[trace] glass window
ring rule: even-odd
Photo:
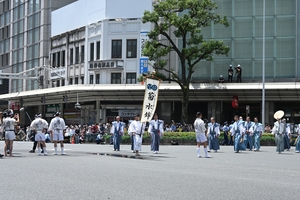
[[[31,14],[40,10],[40,0],[29,0],[28,9],[28,14]]]
[[[100,60],[100,42],[99,40],[96,44],[96,60]]]
[[[111,76],[111,84],[121,84],[121,73],[112,73]]]
[[[73,83],[73,78],[69,78],[69,85],[72,85]]]
[[[62,79],[61,84],[61,86],[65,86],[65,79]]]
[[[78,84],[79,82],[79,78],[77,77],[75,77],[75,84]]]
[[[94,43],[90,43],[90,61],[94,61]]]
[[[82,46],[81,47],[81,63],[84,63],[85,59],[84,60],[85,56],[85,49],[84,45]]]
[[[94,75],[90,75],[90,79],[89,77],[90,81],[89,80],[90,84],[93,84],[94,82],[93,78],[94,80]]]
[[[84,76],[81,76],[81,84],[84,84]]]
[[[122,40],[112,40],[112,53],[111,58],[122,58]]]
[[[96,74],[96,84],[100,84],[100,74]]]
[[[70,51],[70,65],[74,64],[73,63],[73,58],[74,60],[73,56],[74,58],[73,52],[73,48],[71,48]]]
[[[127,46],[126,57],[129,58],[136,58],[137,56],[137,40],[135,39],[130,39],[128,40],[127,41]]]
[[[75,50],[75,64],[78,64],[79,62],[79,47],[76,47]]]
[[[136,82],[136,73],[126,73],[126,83],[129,84],[135,84]]]

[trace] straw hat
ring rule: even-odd
[[[281,119],[284,115],[284,111],[280,110],[279,109],[276,113],[275,111],[274,117],[276,120]]]

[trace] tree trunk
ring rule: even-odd
[[[188,123],[188,111],[189,95],[189,88],[184,88],[186,89],[183,89],[182,106],[182,123]]]

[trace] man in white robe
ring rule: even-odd
[[[145,124],[142,124],[140,121],[140,117],[141,116],[137,115],[135,116],[135,120],[130,124],[129,129],[128,131],[129,135],[133,137],[134,146],[134,150],[136,154],[136,156],[140,156],[139,151],[141,151],[142,140],[142,136],[144,132],[145,126]]]

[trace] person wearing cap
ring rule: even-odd
[[[240,153],[238,152],[242,150],[246,150],[246,148],[243,139],[245,131],[244,122],[243,120],[240,120],[238,115],[235,115],[234,118],[235,121],[230,131],[231,135],[234,136],[234,149],[235,153]]]
[[[215,152],[220,149],[219,142],[219,138],[218,140],[220,133],[220,124],[216,123],[214,117],[211,117],[211,121],[208,125],[207,133],[209,142],[209,149],[214,151]]]
[[[64,139],[63,132],[66,126],[64,121],[65,120],[60,117],[61,112],[57,112],[56,111],[55,116],[51,121],[49,127],[49,131],[52,136],[52,137],[54,144],[54,151],[55,149],[54,155],[57,155],[57,142],[60,142],[61,150],[61,155],[65,155],[64,148],[64,142],[63,144]]]
[[[164,124],[163,120],[159,120],[158,118],[158,114],[156,112],[154,115],[154,119],[149,122],[149,127],[148,132],[150,133],[151,139],[151,151],[156,155],[159,150],[160,139],[163,135],[164,131]]]
[[[233,71],[231,63],[229,66],[228,73],[228,82],[232,82],[233,75]]]
[[[130,124],[128,132],[131,137],[132,135],[133,143],[134,148],[133,149],[136,155],[136,156],[140,156],[139,151],[141,151],[142,140],[142,136],[144,132],[145,128],[145,124],[141,123],[140,120],[140,115],[137,114],[135,117],[135,120]]]
[[[122,137],[122,136],[124,133],[124,129],[125,123],[120,121],[120,116],[117,116],[116,119],[116,121],[112,122],[112,126],[110,132],[113,136],[113,143],[114,147],[113,150],[116,151],[120,151],[120,145]]]
[[[274,126],[272,130],[272,134],[275,135],[276,148],[276,152],[277,150],[278,154],[281,154],[284,150],[284,140],[283,138],[287,128],[286,123],[285,124],[283,120],[280,119],[284,116],[284,113],[281,109],[274,114],[274,118],[277,120],[274,124]]]
[[[203,120],[202,119],[202,114],[201,112],[197,112],[196,115],[197,118],[196,119],[194,122],[194,126],[196,135],[197,147],[196,146],[197,154],[198,158],[201,158],[200,149],[200,145],[203,145],[204,149],[205,155],[206,158],[210,158],[212,156],[208,155],[207,143],[207,139],[205,134],[206,130],[205,124]]]
[[[38,113],[40,114],[37,114],[37,118],[36,119],[32,121],[31,126],[30,124],[31,130],[33,130],[35,133],[35,141],[37,142],[38,150],[38,154],[40,157],[41,153],[41,144],[43,145],[43,149],[44,155],[48,155],[46,149],[45,137],[45,133],[48,128],[48,122],[46,120],[42,119],[42,114]]]
[[[253,122],[251,122],[251,118],[248,116],[247,118],[246,116],[245,126],[244,124],[245,128],[245,132],[244,139],[245,146],[247,149],[248,144],[249,146],[249,150],[252,151],[253,145],[253,134],[250,130],[253,124]]]
[[[236,68],[235,66],[236,71],[237,81],[237,83],[241,83],[242,82],[241,79],[242,73],[242,69],[239,63]]]
[[[254,151],[259,151],[260,149],[260,140],[262,133],[263,129],[262,124],[258,122],[258,118],[256,116],[254,119],[254,123],[252,125],[250,129],[250,131],[252,134],[254,138]]]
[[[224,133],[224,139],[222,143],[222,145],[228,145],[228,134],[229,130],[228,123],[227,121],[225,122],[224,123],[224,124],[222,128],[222,130]]]
[[[220,75],[218,82],[220,83],[224,83],[224,79],[222,75]]]
[[[9,109],[7,110],[6,111],[6,116],[3,120],[3,129],[5,132],[5,140],[4,155],[7,156],[7,152],[9,149],[9,153],[12,158],[13,145],[13,142],[15,138],[15,124],[16,126],[19,122],[19,114],[17,114],[14,116],[13,110]]]

